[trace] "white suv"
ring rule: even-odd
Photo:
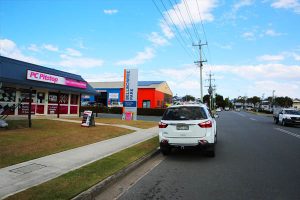
[[[215,153],[214,147],[217,141],[217,137],[216,122],[214,118],[205,105],[202,104],[198,105],[192,104],[190,105],[175,105],[168,108],[167,109],[164,114],[161,121],[159,123],[159,139],[161,152],[165,155],[170,153],[172,147],[199,147],[206,150],[209,156],[214,157]]]

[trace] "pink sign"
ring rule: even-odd
[[[27,79],[30,80],[45,82],[55,84],[65,85],[67,86],[79,88],[83,88],[83,89],[87,88],[87,83],[82,81],[79,81],[62,77],[54,75],[44,73],[30,70],[27,70]]]

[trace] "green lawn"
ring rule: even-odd
[[[65,199],[70,199],[76,196],[82,192],[88,189],[94,185],[100,182],[109,176],[119,171],[133,162],[156,149],[158,146],[158,136],[151,139],[119,152],[90,164],[81,168],[68,173],[49,181],[42,184],[26,190],[9,197],[7,199],[14,200],[24,200],[29,199],[42,200]]]
[[[77,147],[86,145],[133,132],[132,130],[110,126],[82,127],[78,123],[65,122],[42,119],[32,120],[32,128],[28,128],[28,120],[16,120],[8,121],[9,128],[0,129],[0,168],[48,155]]]
[[[158,125],[158,122],[154,122],[138,120],[125,120],[114,118],[95,118],[95,122],[102,123],[111,124],[115,124],[126,125],[135,127],[145,129],[154,127]],[[82,121],[82,118],[68,118],[66,119],[78,120]]]

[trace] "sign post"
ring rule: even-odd
[[[138,76],[138,69],[124,69],[124,94],[123,111],[123,115],[127,116],[126,115],[126,113],[131,113],[133,121],[137,119],[137,96]],[[129,118],[124,118],[127,119]]]

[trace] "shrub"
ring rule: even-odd
[[[86,110],[90,110],[94,112],[95,113],[105,113],[118,114],[122,114],[122,107],[104,107],[86,106],[81,106],[80,112],[84,112]],[[159,108],[155,109],[151,108],[139,108],[137,109],[137,113],[138,115],[153,116],[162,116],[165,111],[165,109]]]
[[[166,109],[156,108],[158,109],[148,108],[138,108],[137,110],[137,114],[139,115],[154,116],[162,116]]]

